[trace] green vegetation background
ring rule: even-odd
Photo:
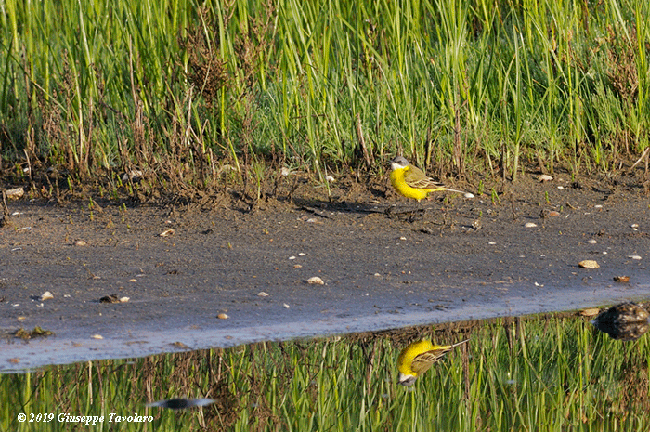
[[[1,171],[15,180],[45,172],[77,180],[104,178],[119,187],[122,180],[136,175],[152,179],[152,184],[202,187],[219,184],[225,176],[261,179],[282,167],[307,169],[322,179],[329,173],[352,169],[381,174],[388,158],[399,153],[438,176],[491,172],[514,178],[529,164],[550,172],[560,168],[571,173],[608,172],[638,158],[648,146],[649,99],[650,3],[645,0],[491,0],[336,1],[192,0],[63,0],[58,2],[6,0],[0,18],[0,113]]]

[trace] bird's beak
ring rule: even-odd
[[[417,379],[417,377],[412,375],[406,374],[404,374],[400,372],[398,378],[398,384],[399,384],[403,386],[412,386],[415,382]]]

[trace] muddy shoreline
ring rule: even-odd
[[[9,202],[10,223],[0,230],[0,332],[0,372],[89,359],[132,357],[162,352],[348,332],[383,330],[410,325],[563,310],[650,298],[650,274],[648,263],[650,247],[650,200],[639,185],[617,181],[556,179],[542,183],[531,175],[503,192],[495,202],[488,193],[469,200],[457,194],[438,196],[417,208],[385,187],[342,186],[327,197],[321,189],[310,187],[250,207],[229,195],[214,198],[213,205],[120,206],[108,202],[55,204],[38,200]],[[38,326],[56,335],[24,341],[11,336],[20,327],[29,330]],[[130,299],[125,303],[100,303],[98,299],[111,294]],[[578,262],[587,259],[598,261],[599,269],[578,268]],[[425,214],[395,215],[409,209],[426,209]],[[614,282],[615,276],[630,276],[630,282]],[[54,298],[42,301],[38,297],[48,290]],[[324,284],[308,284],[311,277],[319,277]],[[169,236],[159,235],[170,228],[175,231]],[[228,319],[216,318],[222,312]]]

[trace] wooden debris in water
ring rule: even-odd
[[[632,302],[627,302],[609,308],[599,314],[592,322],[595,327],[615,339],[626,341],[636,340],[650,329],[650,325],[648,322],[650,315],[646,309],[640,305]]]
[[[31,332],[22,328],[13,333],[15,337],[20,338],[25,340],[34,338],[35,337],[44,337],[49,336],[54,334],[53,332],[42,329],[40,326],[35,326]]]

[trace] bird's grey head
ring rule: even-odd
[[[395,158],[390,161],[391,165],[391,167],[393,170],[397,169],[404,168],[409,165],[409,163],[407,159],[406,159],[402,156],[396,156]]]
[[[417,377],[412,375],[406,374],[404,374],[400,372],[398,378],[398,384],[399,384],[403,386],[412,386],[415,382],[417,379]]]

